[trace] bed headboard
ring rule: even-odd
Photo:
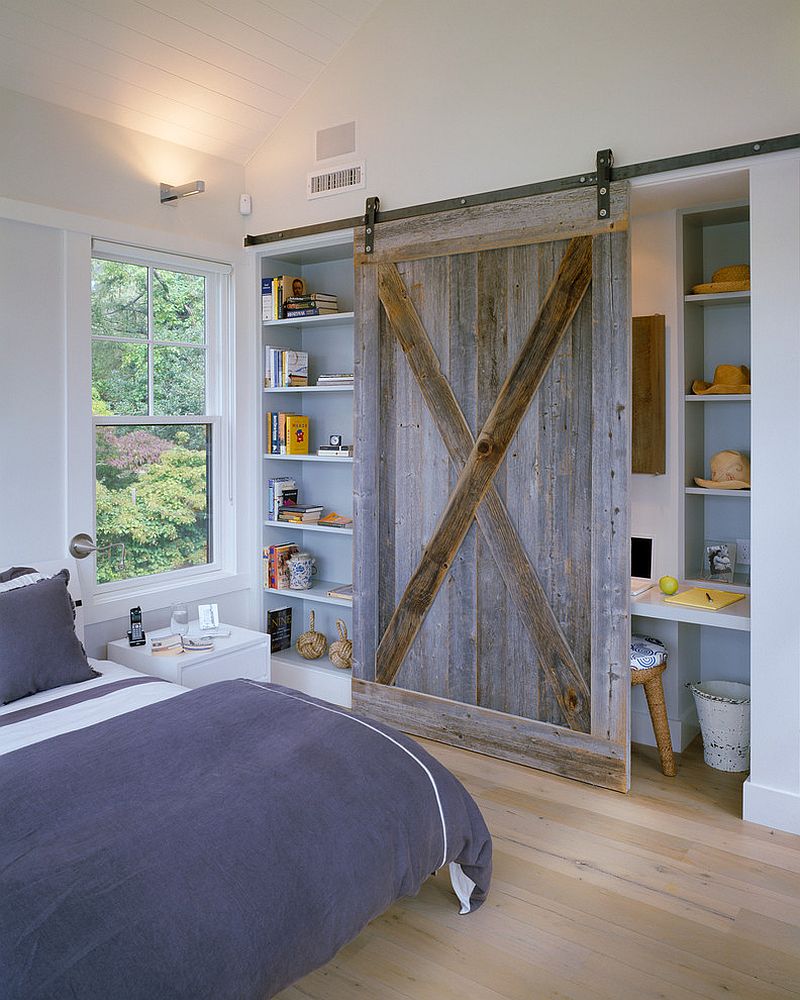
[[[80,580],[78,569],[75,558],[68,556],[60,560],[40,561],[34,561],[28,564],[44,575],[53,575],[65,568],[69,571],[70,577],[68,589],[76,606],[75,629],[80,642],[84,642],[84,609],[82,603]]]

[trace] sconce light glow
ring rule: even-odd
[[[185,197],[192,195],[201,193],[205,191],[205,182],[202,180],[196,180],[182,185],[176,186],[170,185],[162,182],[160,185],[160,200],[162,204],[173,204]]]

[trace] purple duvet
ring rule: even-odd
[[[428,875],[449,862],[473,909],[485,899],[491,872],[491,840],[477,806],[461,784],[415,742],[387,727],[281,687],[242,680],[218,683],[0,757],[0,993],[5,1000],[73,997],[82,1000],[190,1000],[264,1000],[323,963],[396,899],[416,893]]]

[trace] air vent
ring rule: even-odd
[[[313,199],[338,193],[343,191],[361,188],[365,188],[365,165],[363,161],[320,172],[315,172],[308,174],[307,183],[307,199]]]

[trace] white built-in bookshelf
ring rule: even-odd
[[[348,230],[309,236],[261,246],[258,251],[258,318],[261,314],[261,279],[281,275],[303,277],[308,290],[336,294],[340,310],[338,314],[264,321],[260,319],[259,389],[261,401],[259,456],[262,473],[259,493],[262,551],[272,545],[291,542],[315,557],[317,570],[310,591],[263,588],[262,629],[266,630],[269,609],[292,607],[292,648],[271,654],[272,681],[349,707],[351,671],[335,668],[325,653],[320,660],[307,661],[295,649],[296,638],[309,627],[309,611],[314,610],[316,631],[324,632],[330,643],[338,638],[335,620],[341,618],[352,635],[352,603],[327,595],[335,586],[352,583],[353,530],[315,525],[289,524],[268,519],[268,484],[270,479],[288,475],[297,483],[299,504],[320,503],[329,511],[353,517],[353,458],[316,455],[317,447],[328,444],[330,435],[341,434],[344,444],[353,444],[353,386],[316,386],[320,373],[353,372],[353,231]],[[271,454],[265,414],[276,411],[300,412],[309,418],[309,455]],[[309,387],[264,388],[265,347],[305,351],[308,355]]]
[[[681,537],[680,574],[686,583],[712,585],[700,578],[701,557],[705,541],[750,542],[751,490],[731,490],[697,487],[695,476],[710,479],[710,460],[715,453],[728,449],[751,455],[751,395],[698,395],[691,393],[694,378],[713,383],[715,367],[722,364],[751,365],[750,291],[692,295],[692,286],[711,281],[714,270],[728,265],[750,263],[749,208],[746,204],[681,212],[681,257],[677,271],[684,289],[680,343],[683,379],[679,409],[681,466],[684,478],[680,505],[679,528]],[[749,629],[750,599],[719,612],[720,621],[688,618],[680,627],[679,643],[684,675],[689,678],[722,679],[749,682],[750,646]],[[742,549],[740,544],[733,584],[713,583],[713,588],[750,592],[749,565],[741,566]]]

